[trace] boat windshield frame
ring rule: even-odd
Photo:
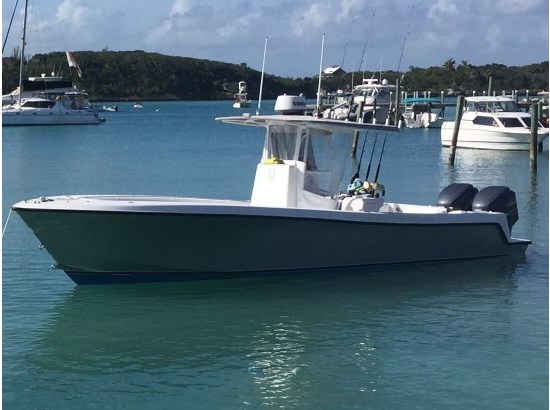
[[[473,112],[485,112],[489,113],[512,112],[523,112],[513,100],[491,100],[477,101],[473,101],[467,101],[466,107],[466,111]]]

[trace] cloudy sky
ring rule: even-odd
[[[474,65],[497,63],[508,65],[524,65],[548,60],[549,10],[548,0],[253,0],[92,0],[29,0],[27,55],[57,51],[142,50],[177,56],[185,56],[234,63],[246,62],[251,68],[261,70],[265,38],[268,37],[265,72],[281,76],[300,77],[315,75],[319,70],[322,37],[325,33],[323,66],[340,65],[347,71],[362,69],[371,70],[406,70],[411,66],[424,67],[441,65],[451,57],[458,62],[465,60]],[[19,5],[4,53],[10,56],[21,41],[23,0],[19,0]],[[2,0],[2,31],[4,40],[16,0]]]

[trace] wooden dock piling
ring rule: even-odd
[[[461,119],[463,110],[464,102],[464,96],[462,95],[457,96],[456,114],[453,133],[451,145],[451,153],[449,157],[449,161],[450,165],[454,166],[456,149]]]
[[[398,127],[399,127],[400,117],[401,119],[400,108],[400,103],[399,99],[400,91],[400,82],[398,78],[396,81],[395,106],[395,108],[394,125]]]
[[[531,172],[536,173],[537,169],[537,159],[538,139],[538,105],[534,102],[531,106],[531,131],[530,154],[530,168]]]

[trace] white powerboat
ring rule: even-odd
[[[247,86],[245,81],[240,81],[239,84],[239,89],[238,93],[234,94],[234,99],[233,108],[246,108],[250,106],[251,102],[252,101],[248,99]]]
[[[437,98],[416,98],[405,98],[402,102],[404,105],[404,109],[402,115],[404,123],[407,128],[440,128],[445,119],[444,116],[444,111],[445,107]]]
[[[299,114],[293,106],[299,97],[285,96],[289,109],[277,103],[276,108],[289,115],[244,115],[216,119],[226,123],[265,128],[265,142],[249,201],[149,196],[114,195],[74,195],[41,197],[16,203],[11,208],[23,219],[55,261],[55,265],[63,270],[77,283],[179,280],[215,277],[233,277],[251,274],[311,270],[385,264],[456,260],[517,255],[523,255],[530,241],[511,238],[511,228],[518,218],[515,194],[507,187],[488,187],[479,191],[470,184],[453,184],[441,191],[436,205],[426,206],[389,202],[383,199],[384,187],[377,181],[379,172],[369,183],[354,176],[345,193],[340,189],[355,131],[373,133],[397,132],[397,127],[318,118]]]
[[[457,139],[457,147],[485,149],[510,150],[529,150],[531,138],[531,115],[521,110],[512,98],[500,96],[481,96],[479,97],[465,97],[466,105],[460,123],[459,133]],[[451,146],[455,121],[444,121],[441,128],[441,141],[443,146]],[[539,122],[538,127],[538,144],[548,137],[549,130]]]
[[[361,104],[363,108],[362,117],[363,122],[384,124],[387,119],[392,101],[392,93],[395,92],[395,85],[389,84],[385,78],[380,84],[374,77],[369,79],[363,79],[363,83],[354,87],[351,95],[347,101],[340,101],[332,107],[326,109],[323,113],[323,118],[338,119],[354,119],[357,105]]]

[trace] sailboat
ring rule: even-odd
[[[23,77],[23,61],[24,57],[27,19],[28,0],[25,0],[25,6],[23,30],[20,59],[18,101],[2,108],[2,126],[27,125],[74,125],[101,124],[105,120],[99,117],[97,108],[90,107],[86,93],[76,90],[65,91],[54,95],[44,92],[23,100],[25,92]],[[69,66],[76,67],[81,76],[81,71],[71,54],[67,52]]]

